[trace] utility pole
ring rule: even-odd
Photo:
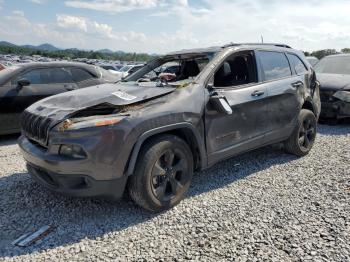
[[[261,37],[261,43],[264,43],[264,39],[262,34]]]

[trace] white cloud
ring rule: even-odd
[[[23,12],[17,11],[0,17],[0,35],[4,39],[16,42],[39,43],[48,42],[63,47],[75,47],[87,49],[98,49],[107,48],[115,50],[120,50],[140,52],[163,53],[175,50],[223,44],[230,42],[260,42],[260,35],[264,36],[265,42],[280,42],[288,44],[296,48],[309,51],[326,48],[332,48],[341,49],[350,45],[350,17],[347,12],[350,8],[350,2],[346,0],[339,0],[331,4],[325,0],[288,0],[283,2],[275,0],[266,1],[260,0],[202,0],[201,4],[186,0],[72,0],[65,3],[81,3],[80,7],[110,12],[129,11],[133,9],[148,8],[152,9],[143,12],[137,11],[137,20],[132,12],[119,21],[115,27],[96,18],[88,18],[80,15],[64,14],[57,15],[55,20],[50,23],[35,23],[28,20]]]
[[[349,46],[350,40],[350,16],[347,14],[350,9],[350,2],[341,0],[330,5],[328,1],[318,0],[303,1],[299,0],[282,2],[278,1],[236,0],[238,1],[220,0],[213,1],[205,0],[205,6],[200,8],[188,7],[184,7],[180,5],[174,5],[172,9],[168,10],[166,15],[161,13],[158,15],[166,17],[175,16],[179,25],[177,32],[185,36],[192,36],[189,38],[178,38],[177,49],[204,46],[222,44],[230,42],[259,42],[262,34],[266,42],[284,42],[300,49],[311,50],[326,48],[335,48],[339,49],[345,46]],[[197,38],[197,45],[195,41],[189,41]]]
[[[46,2],[46,0],[27,0],[30,2],[37,4],[42,4]]]
[[[86,36],[104,39],[109,40],[115,40],[127,42],[134,41],[144,42],[146,40],[146,36],[142,33],[137,33],[133,31],[127,32],[115,32],[111,26],[107,24],[101,23],[96,22],[98,21],[92,21],[87,18],[83,17],[79,17],[68,15],[62,14],[57,16],[57,23],[58,27],[65,29],[68,31],[72,31],[76,30],[86,34]]]
[[[7,16],[0,18],[0,34],[4,40],[11,41],[20,44],[34,44],[51,43],[59,47],[66,48],[74,47],[84,49],[95,49],[109,48],[115,50],[120,50],[140,52],[144,51],[143,46],[147,38],[143,33],[133,31],[121,32],[116,31],[109,25],[90,20],[84,17],[61,14],[56,16],[56,23],[34,23],[29,21],[26,17],[23,11],[18,10],[11,13]],[[11,27],[7,26],[11,23]]]
[[[156,7],[161,0],[72,0],[68,1],[65,1],[65,5],[70,7],[79,8],[89,9],[94,10],[114,13],[121,12],[129,11],[137,9],[146,9]]]
[[[178,4],[181,6],[186,7],[188,6],[188,0],[178,0]]]
[[[82,31],[87,32],[87,21],[84,17],[80,17],[67,15],[57,15],[57,23],[59,27],[71,29],[77,29]]]

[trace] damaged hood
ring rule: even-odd
[[[317,79],[320,83],[321,84],[320,89],[323,90],[328,90],[335,91],[344,90],[350,91],[350,75],[332,74],[327,74],[317,73]]]
[[[124,106],[150,100],[173,92],[177,88],[161,87],[147,87],[133,83],[117,83],[113,84],[104,84],[68,92],[53,96],[40,101],[31,106],[26,110],[40,116],[47,116],[51,118],[61,118],[73,112],[98,105],[103,104],[109,104],[113,106]]]

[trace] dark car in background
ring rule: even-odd
[[[328,119],[333,119],[335,120],[350,117],[350,54],[342,54],[338,55],[334,55],[328,56],[324,58],[316,65],[315,70],[317,74],[317,78],[320,83],[320,94],[322,106],[321,114],[321,118]]]
[[[77,196],[104,196],[119,198],[126,188],[135,202],[148,210],[159,211],[172,207],[181,201],[190,185],[193,172],[207,168],[224,159],[273,143],[284,142],[286,151],[299,156],[307,155],[314,144],[320,107],[319,89],[314,72],[302,53],[284,45],[240,44],[232,44],[224,46],[175,52],[156,59],[118,83],[91,87],[47,98],[26,109],[22,119],[22,135],[18,141],[30,173],[35,180],[51,190]],[[179,63],[180,69],[171,80],[165,80],[155,72],[170,62]]]
[[[105,83],[112,83],[118,80],[114,75],[99,67],[80,63],[60,62],[51,62],[47,63],[29,63],[12,66],[0,71],[0,135],[15,133],[20,131],[20,115],[27,107],[41,99],[53,95],[69,91]]]

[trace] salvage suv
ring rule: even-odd
[[[120,198],[126,189],[137,204],[151,211],[160,211],[174,206],[183,198],[190,185],[193,172],[207,168],[224,159],[273,143],[284,142],[286,151],[299,156],[307,155],[315,142],[317,122],[320,112],[319,86],[314,72],[302,53],[285,45],[273,44],[230,44],[225,46],[174,52],[155,59],[136,72],[116,84],[103,84],[54,96],[43,100],[29,107],[22,115],[22,135],[18,141],[27,164],[28,171],[37,182],[54,191],[76,196],[99,196]],[[160,68],[179,65],[177,73],[160,73]]]

